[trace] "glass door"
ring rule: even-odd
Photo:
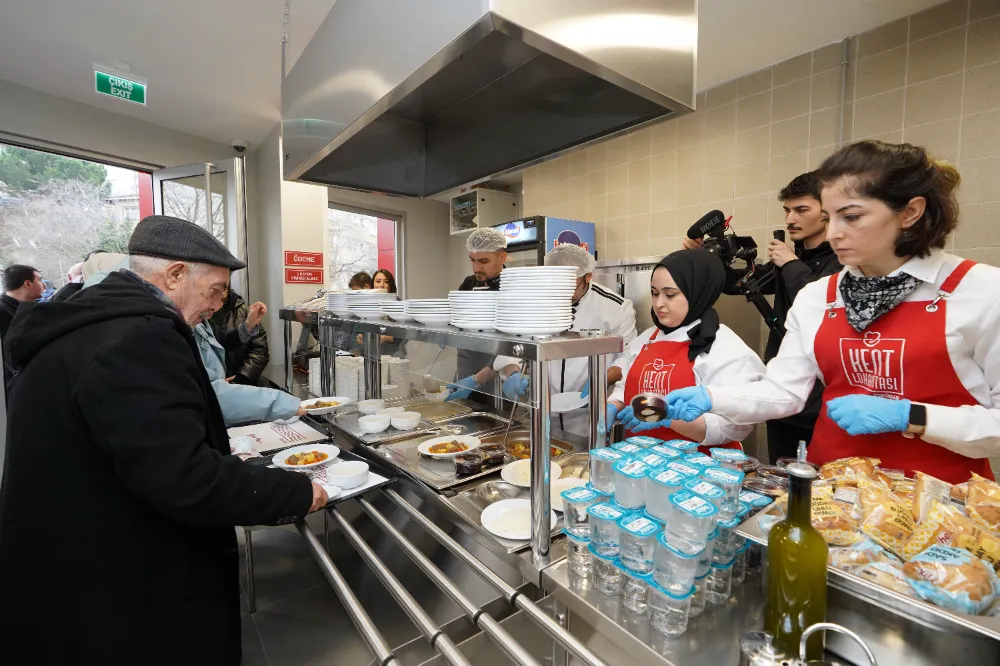
[[[153,200],[155,213],[185,219],[208,230],[236,256],[247,263],[246,197],[245,184],[245,157],[235,157],[216,161],[161,169],[153,173]],[[248,303],[253,301],[249,292],[249,271],[255,268],[248,265],[247,269],[235,272],[232,277],[232,286]]]

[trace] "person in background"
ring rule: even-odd
[[[84,262],[81,261],[70,268],[67,275],[67,283],[55,292],[49,301],[61,301],[66,299],[76,293],[82,288],[84,279],[83,270]]]
[[[388,293],[397,293],[397,289],[396,282],[391,272],[386,269],[379,269],[374,274],[373,279],[372,288],[378,290],[383,289]]]
[[[623,347],[627,349],[636,336],[634,305],[629,301],[592,281],[596,260],[588,251],[578,245],[566,243],[557,246],[545,256],[544,266],[574,266],[577,270],[576,288],[572,297],[574,318],[571,331],[600,331],[607,335],[623,337]],[[589,363],[587,358],[575,358],[549,363],[549,384],[551,393],[581,392],[583,397],[589,396]],[[589,408],[583,407],[569,412],[552,415],[552,427],[586,437],[589,433]],[[617,383],[622,377],[622,367],[613,364],[620,355],[609,355],[606,381],[608,385]],[[523,380],[513,386],[505,385],[505,394],[525,395],[528,381]],[[514,358],[498,357],[494,364],[495,369],[518,363]],[[504,384],[511,384],[508,376]]]
[[[14,264],[3,270],[3,282],[4,292],[0,297],[0,344],[3,348],[3,375],[6,394],[9,402],[11,383],[16,373],[8,362],[6,338],[8,331],[21,303],[35,301],[41,297],[45,289],[39,271],[33,267],[19,264]]]
[[[348,287],[351,290],[355,290],[372,289],[372,277],[364,270],[353,275],[349,280]]]
[[[786,337],[762,380],[722,386],[713,382],[673,392],[667,399],[670,414],[691,419],[707,411],[738,424],[750,424],[799,412],[818,379],[824,379],[823,407],[809,451],[809,459],[818,464],[853,456],[876,456],[885,468],[904,470],[910,478],[917,470],[954,484],[968,481],[972,472],[992,479],[989,457],[1000,455],[1000,300],[996,287],[1000,280],[1000,269],[944,253],[945,244],[960,222],[956,191],[961,179],[955,166],[934,160],[923,147],[867,140],[845,146],[827,158],[819,168],[823,205],[830,217],[827,238],[845,269],[834,276],[806,285],[789,312]]]
[[[259,322],[268,310],[262,302],[256,302],[248,307],[241,295],[230,289],[223,300],[222,307],[210,318],[210,326],[215,338],[226,349],[225,360],[225,377],[235,384],[258,385],[261,374],[269,362],[269,351],[267,333]],[[239,333],[239,327],[250,319],[252,314],[257,327],[247,325],[247,330],[256,332],[245,341],[243,333]]]
[[[607,422],[621,421],[629,434],[641,433],[663,440],[682,439],[699,443],[703,454],[711,447],[741,448],[739,444],[752,430],[752,426],[733,424],[718,416],[680,420],[647,421],[642,414],[635,414],[630,402],[639,394],[650,393],[665,397],[674,389],[711,383],[722,385],[755,381],[763,376],[765,366],[757,355],[731,329],[720,323],[719,316],[713,306],[722,293],[726,279],[724,266],[717,256],[703,249],[677,251],[667,256],[658,263],[651,276],[652,315],[654,326],[640,334],[628,347],[622,367],[625,375],[608,399]]]
[[[774,294],[774,311],[777,324],[784,329],[788,313],[796,296],[805,285],[838,272],[843,268],[826,238],[828,218],[821,205],[821,184],[815,172],[808,172],[795,177],[777,196],[783,207],[788,235],[794,244],[794,251],[783,241],[772,239],[768,245],[769,260],[775,267],[775,280],[763,289],[764,294]],[[821,407],[822,383],[818,381],[801,412],[782,419],[767,421],[768,455],[772,464],[780,458],[796,456],[799,441],[810,442]],[[764,354],[765,364],[777,355],[783,336],[772,331],[769,335]],[[685,247],[700,246],[701,239],[684,241]]]
[[[300,473],[245,464],[230,452],[229,440],[218,403],[200,359],[193,328],[218,307],[232,270],[246,267],[203,228],[178,218],[151,215],[138,223],[129,241],[130,269],[119,271],[62,303],[22,304],[9,332],[9,356],[20,372],[11,393],[3,483],[0,487],[0,587],[5,607],[18,610],[0,623],[0,640],[8,664],[64,664],[117,664],[237,666],[241,659],[239,562],[234,526],[290,523],[327,504],[327,492]],[[69,509],[74,517],[55,530],[41,517],[65,514]],[[73,594],[65,595],[66,578],[52,572],[73,570]],[[51,599],[59,598],[59,612],[53,615]],[[70,543],[72,566],[66,563]]]
[[[506,250],[507,240],[503,233],[493,228],[478,228],[471,232],[467,240],[467,250],[473,273],[464,279],[458,289],[463,292],[478,289],[498,291],[500,287],[500,278],[507,256]],[[467,399],[476,388],[497,377],[493,365],[496,357],[487,353],[473,352],[459,349],[457,356],[457,381],[448,387],[453,390],[446,400]],[[511,364],[503,368],[511,387],[522,386],[527,380],[518,372],[519,364]]]

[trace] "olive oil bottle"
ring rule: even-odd
[[[787,518],[773,526],[769,534],[767,552],[768,570],[765,630],[774,636],[774,646],[785,657],[798,657],[801,634],[806,628],[816,623],[824,622],[826,617],[828,548],[824,538],[811,524],[811,485],[817,474],[815,468],[805,462],[805,445],[800,443],[799,460],[788,465],[789,487]],[[822,632],[817,632],[807,640],[807,660],[821,660],[823,656]]]

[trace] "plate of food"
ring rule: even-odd
[[[530,458],[513,462],[502,468],[501,473],[502,479],[507,482],[520,487],[530,487],[531,483],[531,462]],[[562,469],[557,462],[550,462],[550,483],[560,477],[562,473]]]
[[[529,499],[505,499],[492,504],[483,511],[480,518],[482,526],[490,533],[502,538],[514,540],[528,540],[531,535],[531,508]],[[555,526],[558,518],[554,511],[550,511],[550,525]]]
[[[480,446],[480,439],[472,436],[456,435],[449,435],[426,440],[419,445],[418,450],[420,454],[437,459],[451,459],[461,453]]]
[[[340,448],[334,445],[316,443],[297,446],[280,451],[273,456],[272,461],[277,467],[293,470],[300,470],[309,469],[333,462],[339,456]]]
[[[337,408],[345,405],[351,402],[351,398],[336,396],[324,397],[302,401],[301,406],[308,415],[316,416],[326,414],[332,412]]]

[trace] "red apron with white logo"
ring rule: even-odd
[[[827,313],[815,337],[815,356],[826,383],[822,408],[809,448],[809,459],[820,464],[843,457],[864,456],[880,458],[883,468],[903,469],[909,477],[917,470],[951,483],[966,482],[973,472],[988,478],[994,478],[987,458],[970,458],[916,438],[905,437],[902,433],[851,436],[828,417],[826,403],[832,399],[851,394],[867,394],[896,400],[905,398],[915,402],[954,407],[979,404],[961,382],[953,367],[947,348],[945,331],[947,299],[975,263],[966,259],[941,284],[938,298],[933,301],[903,302],[871,324],[862,334],[848,324],[844,308],[836,308],[838,274],[829,279],[827,294]]]
[[[694,362],[688,358],[689,342],[654,341],[657,334],[655,329],[653,334],[637,356],[627,376],[624,393],[626,407],[637,394],[650,393],[665,397],[670,391],[697,385],[693,369]],[[676,439],[694,441],[669,428],[660,427],[635,433],[627,430],[627,437],[634,434],[652,437],[667,441]],[[743,449],[739,442],[730,442],[719,447]],[[699,451],[707,454],[710,447],[699,447]]]

